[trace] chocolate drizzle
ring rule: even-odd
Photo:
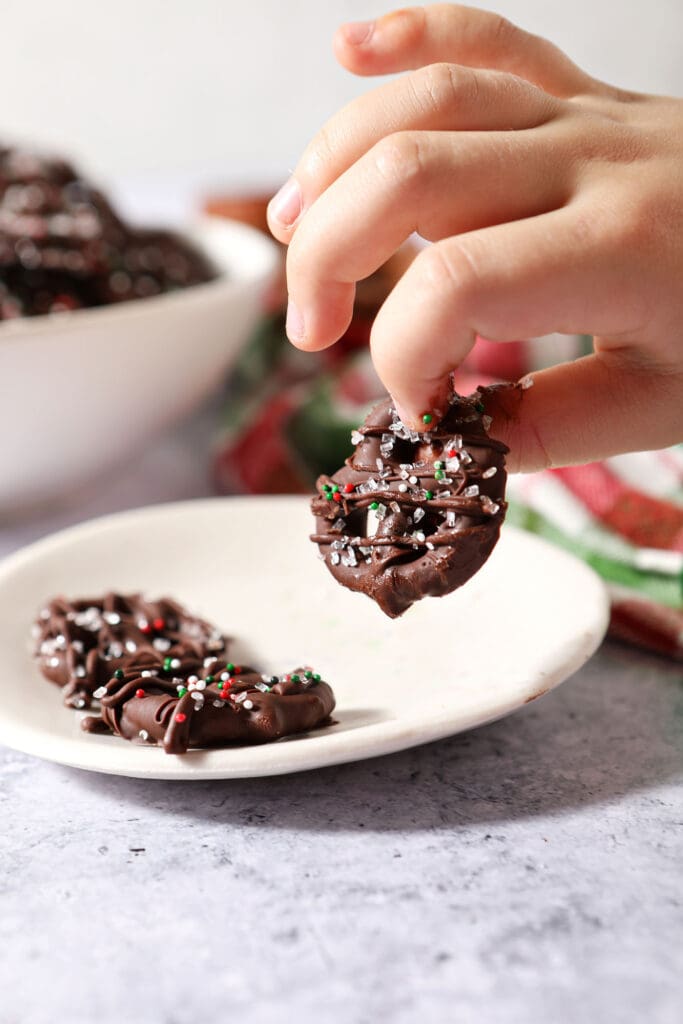
[[[96,598],[71,601],[64,597],[54,598],[41,612],[34,627],[35,654],[44,677],[63,687],[64,704],[79,709],[89,707],[94,692],[111,678],[115,670],[123,668],[135,657],[155,661],[160,657],[174,659],[180,667],[186,664],[199,664],[206,656],[223,654],[227,648],[227,639],[208,622],[192,615],[180,604],[168,598],[150,601],[137,594],[124,595],[111,592]]]
[[[331,687],[309,668],[300,668],[285,676],[265,676],[248,667],[231,665],[222,658],[207,658],[200,662],[186,659],[181,668],[171,668],[168,661],[145,650],[94,694],[100,701],[101,717],[90,716],[83,719],[82,728],[89,732],[108,732],[139,743],[161,745],[166,753],[181,754],[192,748],[220,747],[235,743],[262,743],[310,730],[324,724],[333,710],[335,703]]]
[[[318,544],[329,570],[343,585],[370,595],[388,616],[397,617],[424,595],[443,596],[460,586],[481,567],[496,543],[505,511],[505,445],[487,436],[490,419],[486,416],[484,403],[489,389],[480,389],[467,399],[454,395],[447,413],[433,431],[411,431],[400,421],[389,399],[372,409],[364,425],[351,435],[357,449],[341,469],[332,476],[321,476],[317,482],[318,495],[310,504],[316,519],[316,531],[310,538]]]

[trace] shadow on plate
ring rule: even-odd
[[[523,819],[614,800],[631,791],[662,783],[679,772],[683,701],[680,668],[614,645],[606,645],[575,679],[512,716],[468,733],[385,757],[293,775],[259,779],[186,783],[139,780],[74,771],[74,781],[102,797],[209,822],[318,832],[353,831],[379,832],[461,827],[472,824]]]

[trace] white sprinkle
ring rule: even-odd
[[[425,512],[423,508],[417,507],[413,514],[413,520],[415,524],[419,523],[421,519],[425,517]]]
[[[208,657],[203,660],[203,668],[207,668],[212,665],[215,659],[211,657]]]
[[[149,734],[147,730],[143,729],[141,729],[138,734],[139,738],[144,741],[147,741],[149,738]]]
[[[461,435],[455,434],[453,438],[451,443],[449,447],[451,447],[457,450],[461,450],[463,447],[463,439]]]
[[[412,474],[409,478],[409,482],[413,485],[417,485],[418,481],[418,480],[417,476],[413,475]]]
[[[40,612],[40,618],[43,620],[47,620],[49,619],[51,614],[49,609],[47,608],[43,608]]]
[[[147,620],[144,618],[140,618],[137,623],[138,628],[143,631],[147,628],[149,624]]]
[[[357,558],[355,552],[352,548],[349,548],[346,554],[341,558],[341,562],[343,566],[350,567],[356,567],[358,564]]]
[[[387,508],[384,504],[380,503],[376,512],[377,517],[380,521],[385,517],[387,512]]]
[[[401,512],[401,508],[397,501],[392,501],[389,505],[390,510],[397,514]],[[400,486],[399,489],[400,491]]]
[[[153,673],[149,670],[142,670],[140,674],[141,678],[148,678],[152,677]]]
[[[352,430],[351,435],[351,441],[353,445],[358,445],[363,439],[363,435],[357,430]]]
[[[491,515],[495,515],[499,510],[500,506],[496,503],[492,501],[487,495],[481,495],[481,505],[483,510]]]
[[[75,676],[78,678],[82,678],[86,676],[86,670],[84,666],[80,665],[75,668]]]
[[[497,472],[497,466],[493,466],[485,470],[482,474],[482,478],[487,479],[492,478]]]
[[[137,649],[137,645],[135,641],[131,640],[127,640],[125,646],[126,650],[130,653],[134,653]]]
[[[457,473],[460,469],[460,460],[456,457],[452,457],[446,460],[446,470],[449,472],[453,472]]]
[[[75,707],[78,709],[81,709],[85,707],[85,701],[83,698],[79,698],[75,703]]]
[[[534,385],[534,379],[530,376],[526,376],[519,381],[519,385],[522,390],[527,390]]]
[[[197,690],[201,691],[205,689],[207,685],[206,680],[202,679],[198,679],[198,680],[195,685]]]
[[[407,492],[408,488],[407,484],[406,483],[402,483],[398,485],[398,488],[399,492],[403,493]]]
[[[256,683],[255,688],[264,693],[270,691],[270,686],[265,682]]]
[[[158,637],[153,639],[153,648],[161,652],[164,652],[169,650],[172,645],[170,640],[166,638]]]
[[[173,669],[177,669],[181,667],[181,663],[180,659],[176,658],[174,658],[170,663],[170,667]]]
[[[426,538],[424,532],[419,530],[413,532],[412,537],[420,543],[424,543]]]
[[[196,704],[199,705],[203,704],[205,699],[204,694],[195,690],[191,692],[191,695]]]
[[[93,695],[96,699],[100,699],[106,695],[107,691],[106,686],[102,686],[94,691]]]
[[[244,708],[248,710],[252,710],[254,706],[253,702],[251,700],[247,699],[243,701],[243,704]]]
[[[231,697],[235,703],[241,704],[247,699],[246,692],[240,692],[236,694],[231,694]]]
[[[65,636],[59,633],[54,640],[54,644],[57,649],[65,649],[67,645]]]
[[[435,550],[435,546],[432,542],[428,541],[426,543],[426,548],[432,551]]]
[[[198,681],[198,676],[196,675],[192,675],[188,677],[188,683],[197,683]]]
[[[456,516],[455,512],[451,510],[447,512],[446,519],[446,525],[449,527],[455,527]]]
[[[338,551],[331,551],[330,556],[330,563],[335,566],[340,564],[341,557]]]
[[[221,681],[225,681],[229,680],[230,676],[228,672],[225,672],[221,673],[220,678]]]
[[[221,708],[225,706],[224,703],[220,700],[217,699],[212,702],[214,707],[217,708]]]
[[[382,473],[384,469],[384,463],[382,459],[377,457],[376,461],[376,465],[379,472]]]
[[[478,485],[474,484],[465,488],[463,492],[463,497],[474,497],[479,495],[479,489]]]
[[[460,458],[463,465],[467,465],[472,462],[472,458],[468,452],[464,448],[460,454]]]
[[[78,653],[83,653],[84,648],[83,647],[83,643],[79,640],[72,641],[72,649]]]
[[[57,657],[53,657],[49,659],[48,663],[50,667],[58,667],[60,664],[60,659]]]
[[[105,612],[103,615],[104,621],[110,625],[117,625],[121,622],[121,618],[119,614],[115,612]]]

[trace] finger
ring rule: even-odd
[[[596,83],[578,68],[564,53],[547,40],[522,30],[498,14],[455,4],[435,4],[395,11],[373,22],[341,26],[335,35],[334,47],[337,58],[343,66],[360,75],[387,74],[442,61],[475,67],[488,67],[515,73],[558,97],[572,96]]]
[[[572,182],[565,175],[566,162],[557,159],[562,150],[562,131],[548,127],[534,132],[494,133],[402,132],[384,138],[325,191],[302,221],[290,245],[287,262],[288,289],[291,301],[300,314],[299,334],[291,340],[310,351],[334,344],[347,328],[352,316],[355,284],[377,270],[415,230],[430,241],[489,225],[531,216],[561,206],[569,197]]]
[[[645,366],[627,353],[606,351],[533,374],[533,387],[527,390],[502,391],[486,400],[486,413],[492,417],[491,434],[511,447],[506,460],[510,472],[530,472],[545,468],[599,460],[622,452],[663,448],[679,442],[683,436],[680,408],[680,396],[683,389],[683,374],[663,372],[660,368]]]
[[[444,409],[448,391],[448,374],[463,361],[478,334],[498,342],[553,333],[602,335],[627,338],[649,319],[642,290],[637,287],[633,263],[621,246],[618,229],[610,235],[592,204],[574,204],[541,216],[488,228],[442,241],[421,252],[395,287],[375,320],[370,341],[377,371],[408,422],[417,428],[425,411],[437,414]]]
[[[281,242],[288,242],[301,215],[327,187],[384,136],[400,131],[411,130],[507,131],[532,128],[547,122],[561,109],[558,101],[516,77],[492,71],[479,71],[446,64],[436,64],[389,82],[355,100],[330,119],[305,150],[292,178],[269,204],[268,215],[270,229]]]

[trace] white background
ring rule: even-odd
[[[0,138],[19,138],[73,155],[101,179],[138,182],[188,181],[267,186],[282,179],[311,134],[335,109],[371,85],[336,66],[330,47],[334,27],[342,21],[369,18],[400,5],[382,0],[250,0],[108,0],[1,0]],[[497,10],[533,31],[549,36],[594,75],[626,87],[659,92],[683,92],[683,3],[679,0],[498,0]]]

